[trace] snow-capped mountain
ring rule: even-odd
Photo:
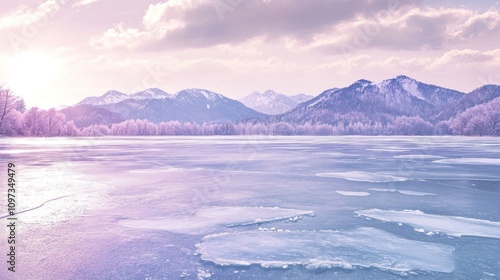
[[[171,98],[171,95],[167,93],[160,89],[155,88],[151,88],[143,91],[139,92],[129,95],[130,100],[131,99],[139,100],[148,99],[160,99]]]
[[[140,100],[151,99],[160,99],[169,98],[172,96],[167,93],[159,89],[155,88],[151,88],[143,91],[132,94],[129,95],[115,90],[111,90],[107,92],[104,95],[97,97],[98,96],[88,97],[84,99],[75,105],[84,105],[84,104],[96,106],[103,105],[115,104],[128,99]]]
[[[289,98],[297,104],[297,105],[304,102],[308,101],[313,98],[314,98],[314,96],[305,94],[296,94],[298,95],[289,96]]]
[[[146,119],[155,123],[166,121],[196,122],[201,124],[205,122],[221,122],[230,121],[237,122],[246,119],[264,117],[265,115],[247,107],[241,103],[217,93],[202,89],[189,89],[183,90],[171,95],[159,89],[148,89],[144,91],[129,95],[113,91],[107,93],[100,97],[90,97],[85,99],[73,107],[66,110],[70,116],[67,120],[80,120],[73,112],[89,112],[103,117],[110,116],[110,120],[103,120],[98,123],[113,123],[114,121],[130,119]],[[88,124],[89,121],[87,117],[84,121],[78,121],[78,124],[82,123]]]
[[[245,119],[263,117],[264,115],[249,108],[237,101],[226,97],[217,93],[202,89],[187,89],[178,92],[170,98],[162,99],[152,99],[147,102],[141,110],[137,110],[131,114],[131,118],[144,118],[154,122],[176,120],[186,122],[198,122],[196,123],[230,121],[237,122]]]
[[[376,121],[384,123],[391,118],[399,116],[417,116],[427,119],[449,105],[463,97],[464,93],[453,90],[419,82],[406,76],[399,76],[377,83],[362,79],[345,88],[336,88],[327,90],[315,98],[301,104],[293,110],[282,115],[278,119],[293,122],[315,122],[336,123],[347,115],[361,121]]]
[[[247,106],[259,112],[272,115],[281,114],[286,112],[294,108],[299,104],[308,100],[312,98],[312,96],[301,94],[293,96],[287,96],[283,94],[277,93],[271,90],[268,90],[262,93],[258,92],[254,92],[238,100]]]
[[[346,126],[354,124],[374,124],[389,125],[398,117],[411,117],[435,124],[441,121],[449,120],[473,106],[489,102],[495,98],[500,97],[500,86],[496,85],[483,86],[467,94],[458,91],[420,82],[406,76],[399,76],[379,82],[373,82],[366,80],[359,80],[344,88],[332,88],[309,100],[307,95],[300,95],[289,97],[270,90],[263,93],[254,92],[241,100],[249,106],[220,94],[203,89],[186,89],[170,95],[159,89],[150,89],[130,95],[111,90],[101,97],[90,97],[83,100],[77,105],[63,110],[68,120],[78,120],[78,124],[85,125],[96,123],[108,124],[129,119],[145,119],[157,123],[165,121],[195,122],[201,124],[205,122],[235,122],[260,119],[261,122],[270,123],[282,121],[290,123],[329,124],[342,124]],[[256,111],[268,112],[271,116]]]
[[[97,106],[100,105],[112,104],[117,103],[129,98],[129,95],[126,94],[115,90],[110,90],[103,95],[98,97],[96,96],[88,97],[84,99],[75,105],[84,105],[84,104]]]

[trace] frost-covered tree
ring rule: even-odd
[[[25,110],[24,100],[17,96],[15,96],[11,90],[0,85],[0,133],[3,134],[10,135],[20,129],[20,127],[16,125],[20,124],[19,121],[20,114],[18,113],[23,113]]]
[[[103,136],[110,135],[110,129],[108,126],[104,125],[93,125],[86,127],[81,130],[81,135],[84,136]]]
[[[64,126],[63,131],[63,135],[68,136],[78,136],[80,135],[80,131],[79,130],[76,126],[73,121],[68,121]]]
[[[29,136],[43,136],[45,132],[44,129],[45,129],[44,124],[45,120],[43,118],[47,117],[46,116],[43,111],[37,107],[33,107],[23,114],[23,125],[24,135]]]
[[[478,105],[468,109],[450,121],[450,126],[454,134],[462,135],[495,136],[500,136],[500,98],[497,98],[485,104]]]
[[[389,125],[387,129],[388,129],[389,134],[398,135],[432,135],[434,128],[432,124],[424,120],[420,117],[410,117],[402,116],[395,119],[394,122]]]
[[[63,135],[64,127],[65,115],[59,112],[53,108],[52,108],[47,111],[44,112],[45,116],[46,115],[44,119],[46,123],[45,124],[47,127],[45,131],[45,135],[43,136],[58,136]]]

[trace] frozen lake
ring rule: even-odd
[[[4,170],[8,162],[16,163],[18,206],[17,247],[16,277],[6,269],[7,240],[3,240],[0,279],[402,279],[500,279],[500,138],[422,137],[130,137],[96,138],[0,138],[0,153]],[[2,206],[2,236],[7,236],[6,207]],[[6,172],[2,171],[0,181],[7,182]],[[6,200],[6,188],[2,188],[2,201]]]

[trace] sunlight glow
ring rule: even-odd
[[[55,79],[60,71],[60,66],[56,59],[50,55],[40,52],[24,52],[11,58],[9,62],[9,69],[10,75],[8,84],[11,89],[13,89],[16,94],[30,101],[34,101],[38,102],[46,99],[40,93],[45,92],[48,88],[52,87]]]

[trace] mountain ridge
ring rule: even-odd
[[[500,96],[500,85],[484,85],[469,93],[459,91],[421,82],[404,75],[400,75],[376,83],[365,79],[359,79],[347,87],[327,89],[317,96],[298,95],[293,108],[281,108],[282,113],[266,114],[250,108],[242,102],[208,90],[193,88],[182,90],[174,94],[169,94],[159,89],[149,89],[129,95],[116,91],[109,91],[98,97],[89,97],[76,104],[97,107],[93,111],[86,107],[87,111],[106,117],[108,115],[113,117],[103,123],[112,123],[122,119],[145,119],[156,123],[174,120],[185,122],[209,123],[216,122],[246,122],[244,121],[271,123],[276,122],[287,122],[292,124],[321,123],[333,125],[342,123],[346,125],[350,122],[374,123],[389,124],[399,117],[414,117],[433,124],[449,120],[471,107],[489,102]],[[254,92],[250,94],[263,99],[262,103],[276,104],[292,106],[291,97],[267,89],[264,93]],[[64,111],[69,112],[72,107],[67,107]],[[284,96],[286,101],[280,101]]]

